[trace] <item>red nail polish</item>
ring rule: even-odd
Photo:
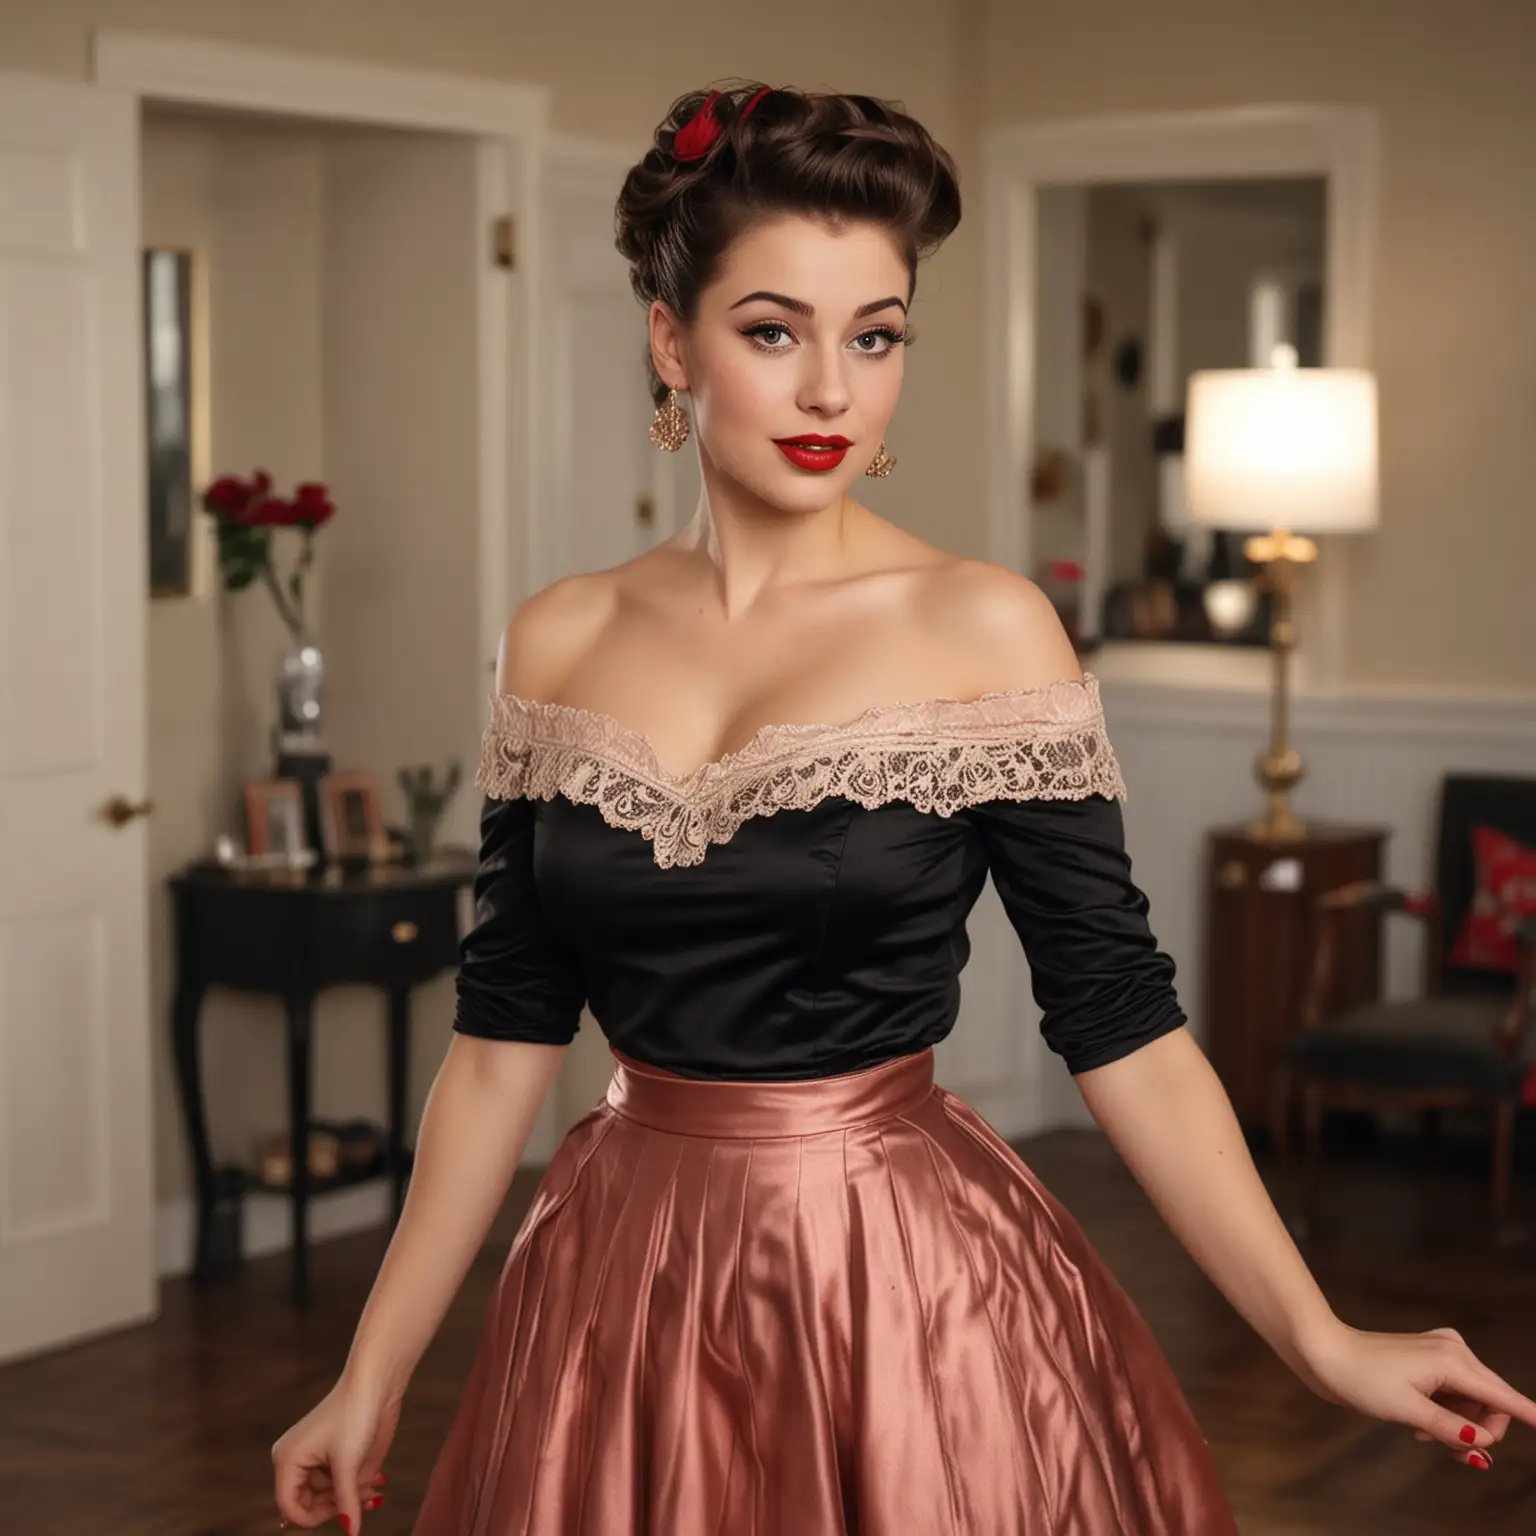
[[[342,1528],[347,1536],[351,1536],[351,1524],[350,1517],[345,1514],[340,1514],[338,1518]]]
[[[1480,1452],[1475,1451],[1470,1453],[1467,1459],[1469,1465],[1480,1470],[1487,1470],[1491,1467],[1489,1460]]]
[[[377,1480],[378,1485],[382,1487],[386,1485],[388,1480],[384,1473],[380,1472],[378,1475]]]
[[[1459,1438],[1464,1443],[1470,1445],[1475,1442],[1476,1434],[1475,1428],[1469,1424],[1465,1424],[1459,1432]]]

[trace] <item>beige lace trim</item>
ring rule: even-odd
[[[808,809],[830,796],[845,797],[869,809],[896,800],[945,816],[991,799],[1080,799],[1097,793],[1124,799],[1125,786],[1105,729],[1097,680],[1089,673],[1082,679],[984,695],[974,700],[939,699],[875,706],[842,724],[772,724],[763,726],[745,746],[679,777],[662,766],[648,738],[599,711],[494,693],[475,784],[493,798],[566,799],[598,808],[608,825],[642,833],[661,867],[699,864],[710,844],[725,843],[746,820],[782,809]]]

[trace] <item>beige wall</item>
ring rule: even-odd
[[[326,611],[328,742],[340,766],[365,768],[378,775],[387,819],[404,821],[406,806],[394,770],[424,761],[442,773],[449,743],[470,773],[488,684],[479,635],[479,409],[475,144],[466,137],[360,132],[340,138],[326,152],[324,395],[327,479],[345,513],[327,530]],[[473,795],[461,794],[455,808],[462,819]]]
[[[322,464],[320,289],[322,162],[317,138],[183,117],[153,117],[145,126],[143,233],[147,243],[189,247],[203,267],[207,302],[212,467],[215,472],[267,467],[281,483],[321,476]],[[206,855],[216,834],[241,830],[241,782],[267,771],[272,668],[284,634],[263,592],[223,595],[213,587],[197,596],[152,601],[149,612],[149,789],[157,807],[149,830],[152,891],[152,1017],[157,1048],[154,1078],[157,1182],[162,1198],[182,1191],[190,1181],[182,1128],[173,1093],[166,1029],[172,957],[163,878],[192,858]],[[254,1130],[283,1124],[281,1021],[260,1002],[220,994],[210,999],[205,1016],[205,1073],[216,1156],[245,1160]]]
[[[1536,7],[1523,0],[1296,0],[1286,4],[1234,5],[1228,0],[1167,0],[1153,7],[1127,0],[990,0],[980,92],[989,124],[1280,101],[1365,104],[1380,116],[1383,156],[1374,330],[1382,419],[1383,526],[1348,550],[1349,624],[1345,674],[1351,685],[1444,684],[1473,688],[1536,688],[1536,604],[1529,598],[1536,538],[1530,487],[1536,482],[1536,435],[1529,426],[1536,393],[1536,309],[1523,301],[1528,273],[1536,267],[1536,182],[1529,165],[1536,134]]]
[[[443,823],[443,839],[474,843],[479,799],[471,784],[487,685],[479,631],[479,454],[475,144],[464,137],[389,133],[346,133],[327,147],[323,325],[326,476],[341,509],[331,528],[325,575],[328,741],[339,768],[362,767],[377,778],[387,822],[404,823],[407,809],[395,772],[404,764],[427,763],[441,776],[451,756],[463,765],[464,781]],[[328,1014],[316,1079],[324,1114],[347,1102],[351,1112],[382,1120],[384,1114],[382,996],[344,991],[321,999]],[[444,974],[413,993],[409,1119],[414,1125],[448,1043],[454,1004],[453,977]]]

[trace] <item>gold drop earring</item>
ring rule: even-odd
[[[667,452],[677,452],[689,438],[690,428],[688,417],[678,403],[676,388],[670,388],[666,401],[657,408],[649,432],[650,440],[660,449]]]
[[[876,454],[864,473],[870,478],[884,478],[892,472],[898,462],[896,458],[889,454],[883,438]]]

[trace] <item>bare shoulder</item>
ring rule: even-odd
[[[497,655],[496,690],[532,700],[551,699],[589,650],[612,616],[620,587],[614,571],[576,574],[556,581],[527,597],[514,611],[503,634]]]
[[[969,693],[1007,691],[1081,679],[1083,674],[1075,651],[1055,609],[1041,588],[1029,578],[987,561],[955,557],[934,565],[925,575],[919,595],[920,621],[931,642],[943,653]]]

